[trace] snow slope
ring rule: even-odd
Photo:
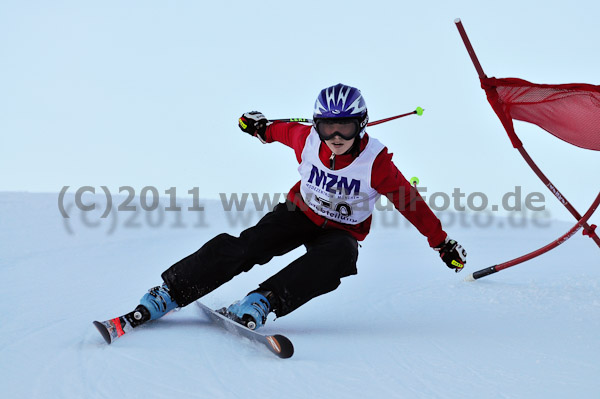
[[[360,250],[358,275],[346,279],[335,293],[315,299],[291,315],[267,323],[263,331],[283,333],[293,341],[297,352],[290,360],[280,360],[267,351],[213,327],[192,305],[143,327],[107,346],[90,322],[114,317],[132,309],[146,290],[160,282],[160,273],[174,262],[192,252],[222,230],[235,234],[259,218],[260,212],[224,212],[220,202],[205,202],[205,212],[155,213],[151,215],[113,212],[107,219],[99,219],[101,209],[84,216],[73,207],[73,196],[65,198],[71,219],[61,218],[55,194],[0,193],[0,260],[2,311],[0,334],[0,398],[249,398],[600,398],[600,252],[593,242],[579,234],[547,255],[470,284],[448,270],[427,246],[424,238],[390,213],[375,215],[374,229]],[[548,243],[569,229],[569,223],[554,223],[541,228],[528,219],[519,221],[497,218],[483,224],[471,215],[444,214],[447,229],[469,252],[468,272],[505,261]],[[216,308],[237,300],[300,253],[299,249],[264,266],[258,266],[205,297],[204,302]]]

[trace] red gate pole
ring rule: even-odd
[[[517,148],[527,163],[546,186],[567,209],[577,220],[581,220],[583,218],[579,213],[551,182],[539,168],[522,146]],[[600,247],[600,237],[595,233],[595,228],[587,223],[583,223],[582,226],[588,236]]]
[[[470,57],[478,74],[480,79],[487,77],[483,71],[483,70],[476,55],[468,37],[460,19],[461,18],[456,18],[454,21]]]
[[[477,271],[473,273],[465,278],[466,281],[475,281],[475,280],[497,272],[534,258],[542,254],[547,252],[563,243],[576,233],[591,216],[600,204],[600,192],[591,207],[581,219],[566,233],[549,244],[535,251],[512,260]]]

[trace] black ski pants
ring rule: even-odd
[[[295,260],[276,274],[260,284],[259,289],[273,292],[277,305],[274,311],[278,317],[288,314],[313,298],[334,290],[341,284],[340,278],[357,274],[356,264],[358,253],[358,241],[346,231],[335,229],[325,229],[316,225],[299,209],[289,201],[279,204],[262,218],[256,225],[245,230],[237,237],[227,234],[220,234],[204,244],[198,251],[181,260],[162,273],[162,277],[168,286],[174,300],[181,306],[185,306],[207,294],[227,282],[240,273],[249,271],[256,264],[264,265],[275,256],[283,255],[302,245],[306,247],[306,253]]]

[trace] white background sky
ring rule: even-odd
[[[519,184],[525,193],[540,191],[546,196],[546,205],[554,218],[572,220],[512,148],[501,125],[487,101],[453,21],[460,16],[488,77],[517,77],[539,83],[600,83],[599,6],[597,1],[505,1],[501,3],[474,1],[429,2],[381,1],[308,1],[299,2],[105,1],[2,1],[0,12],[0,191],[58,192],[62,186],[106,185],[116,193],[119,186],[156,186],[161,192],[175,186],[180,194],[199,186],[201,198],[218,198],[219,193],[248,192],[286,192],[298,179],[293,152],[279,144],[263,145],[238,131],[237,118],[245,111],[257,109],[270,118],[310,117],[315,97],[322,88],[341,82],[361,88],[373,120],[411,111],[418,105],[426,109],[424,117],[413,116],[369,129],[370,134],[384,142],[395,155],[394,161],[407,178],[417,175],[429,191],[485,192],[491,203],[499,203],[502,195]],[[575,207],[584,212],[599,190],[600,154],[566,144],[537,127],[517,122],[516,129],[532,157]]]

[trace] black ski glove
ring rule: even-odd
[[[241,130],[251,135],[259,138],[263,143],[266,142],[266,132],[268,121],[264,115],[260,112],[256,111],[251,111],[243,114],[239,119],[238,124]]]
[[[449,268],[454,269],[456,273],[460,272],[464,267],[466,263],[466,258],[467,254],[465,249],[459,244],[454,240],[447,237],[444,241],[434,248],[435,251],[438,251],[442,260]]]

